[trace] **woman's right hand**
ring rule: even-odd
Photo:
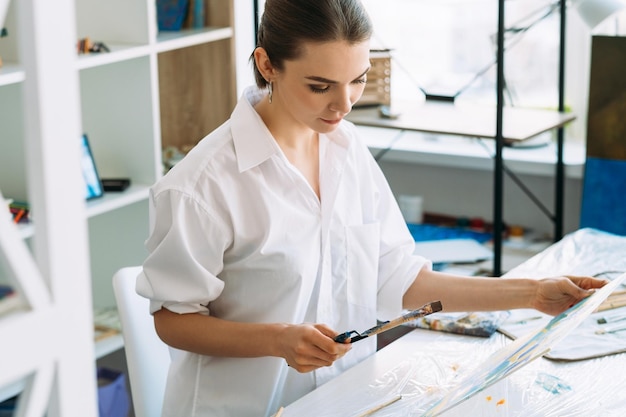
[[[346,354],[351,348],[351,343],[338,343],[333,340],[338,333],[326,325],[320,324],[308,324],[289,325],[283,330],[284,334],[279,338],[280,344],[281,355],[286,361],[288,365],[301,373],[310,372],[319,368],[332,365],[337,360]]]

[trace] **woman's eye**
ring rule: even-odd
[[[309,85],[310,88],[312,92],[317,93],[324,93],[328,91],[330,87],[328,85],[324,86],[314,85]]]
[[[354,80],[353,83],[356,84],[366,84],[367,82],[367,78],[362,78],[360,79]]]

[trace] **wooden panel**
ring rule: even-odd
[[[206,20],[207,26],[227,26],[234,27],[234,18],[232,9],[233,5],[233,1],[215,0],[205,0],[206,16]]]
[[[230,115],[236,103],[236,93],[234,81],[234,68],[231,50],[231,39],[167,52],[160,54],[158,59],[159,73],[162,140],[162,147],[173,145],[181,148],[195,145],[202,138],[225,121]]]
[[[587,136],[587,155],[591,157],[626,160],[626,75],[626,37],[594,36],[592,43],[592,52],[590,78]]]

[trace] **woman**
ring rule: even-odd
[[[414,243],[388,185],[366,146],[358,140],[354,126],[343,119],[363,92],[368,71],[371,23],[358,0],[268,0],[260,23],[258,45],[253,54],[257,88],[247,89],[228,121],[205,138],[151,190],[152,231],[146,245],[150,253],[138,278],[138,292],[151,300],[151,309],[160,338],[175,349],[164,406],[164,416],[268,416],[375,352],[375,337],[353,345],[333,342],[334,336],[349,329],[365,329],[430,301],[441,300],[445,311],[491,310],[534,307],[551,315],[562,311],[605,283],[591,278],[512,279],[464,278],[433,272],[429,261],[413,254]]]

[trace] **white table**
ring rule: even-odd
[[[393,105],[400,115],[397,119],[380,118],[378,108],[358,108],[352,110],[347,119],[358,125],[363,125],[433,133],[485,138],[493,139],[496,135],[496,109],[492,106],[480,106],[472,104],[455,104],[426,101],[420,103],[410,102],[399,102]],[[529,109],[506,107],[503,111],[503,138],[506,144],[528,140],[542,133],[565,125],[576,118],[573,114],[547,110]]]
[[[285,408],[283,417],[306,416],[358,416],[365,411],[401,393],[401,399],[372,414],[373,417],[394,416],[420,416],[428,406],[454,387],[457,381],[473,369],[477,368],[496,351],[512,341],[498,332],[488,339],[417,329],[395,341],[355,367]],[[457,416],[518,416],[522,417],[581,416],[626,416],[626,395],[622,392],[626,386],[626,354],[622,353],[584,361],[562,362],[539,358],[513,374],[442,414],[446,417]],[[597,274],[603,270],[626,269],[626,260],[623,255],[626,244],[626,237],[614,237],[587,228],[570,235],[511,271],[507,276],[542,276],[565,273]]]

